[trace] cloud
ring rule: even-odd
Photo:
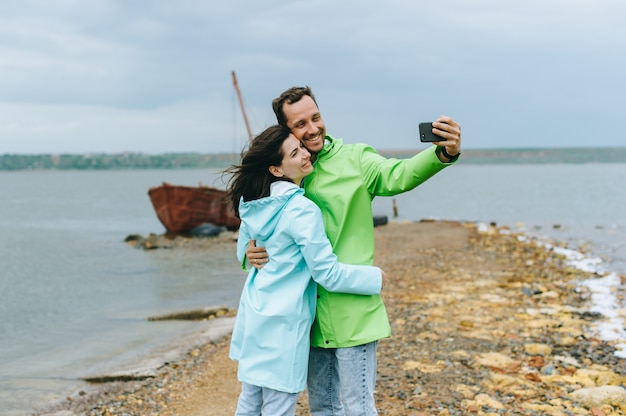
[[[253,128],[257,132],[275,121],[269,103],[283,90],[294,85],[311,85],[317,96],[330,133],[350,141],[365,141],[377,147],[416,148],[416,123],[447,114],[464,124],[464,147],[567,146],[588,146],[590,135],[608,138],[604,145],[622,143],[606,125],[581,124],[581,120],[619,119],[623,112],[626,28],[622,23],[626,6],[617,0],[498,2],[494,0],[423,2],[392,0],[388,2],[278,1],[200,2],[188,0],[173,2],[161,0],[131,2],[108,0],[84,2],[67,0],[37,1],[7,0],[0,7],[0,152],[83,151],[229,151],[246,140],[229,73],[236,69]]]

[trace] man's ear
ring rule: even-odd
[[[284,176],[284,174],[280,168],[275,166],[270,166],[269,168],[269,172],[276,177],[280,178]]]

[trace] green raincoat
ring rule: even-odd
[[[408,159],[387,159],[378,154],[372,147],[361,144],[344,145],[342,140],[326,136],[326,144],[317,157],[314,170],[304,181],[305,195],[320,207],[324,220],[325,230],[339,261],[348,264],[372,265],[374,260],[374,233],[372,203],[374,196],[392,196],[413,189],[449,165],[441,162],[437,157],[435,145]],[[311,333],[311,346],[327,348],[343,348],[365,344],[392,335],[386,311],[380,295],[359,295],[329,292],[318,286],[318,294],[316,316]]]

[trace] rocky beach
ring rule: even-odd
[[[379,342],[376,401],[380,415],[626,415],[626,369],[624,360],[615,355],[616,342],[601,341],[593,329],[605,317],[590,310],[591,293],[581,282],[588,279],[601,278],[600,274],[574,268],[559,251],[505,229],[482,227],[469,223],[435,221],[392,223],[376,228],[376,265],[382,267],[388,275],[383,294],[392,327],[392,337]],[[126,377],[92,384],[93,389],[78,392],[52,408],[34,414],[41,416],[104,415],[128,416],[132,415],[189,416],[233,414],[240,387],[236,377],[236,363],[228,359],[229,335],[224,335],[190,345],[177,358],[161,363],[154,372],[142,377]],[[166,246],[173,250],[207,250],[207,255],[234,255],[235,243],[232,238],[169,241]],[[231,320],[237,311],[221,309],[207,318],[217,321]],[[297,415],[308,415],[306,391],[300,397]],[[152,241],[147,248],[160,245]]]

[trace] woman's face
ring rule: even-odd
[[[282,143],[283,158],[280,166],[274,166],[270,167],[270,172],[278,177],[285,177],[290,179],[298,185],[301,183],[302,179],[313,171],[313,166],[310,160],[311,156],[309,152],[304,146],[301,141],[296,138],[293,134],[290,134],[286,140]]]

